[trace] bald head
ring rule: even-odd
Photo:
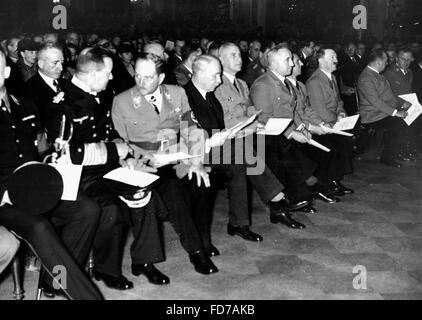
[[[236,44],[232,43],[224,43],[219,50],[219,58],[223,67],[223,71],[231,75],[235,76],[237,72],[241,71],[242,65],[242,60],[240,50]]]
[[[269,51],[268,56],[269,69],[278,75],[286,77],[292,73],[292,68],[294,67],[293,58],[292,54],[290,50],[282,46],[278,45]]]
[[[219,60],[213,56],[209,55],[200,55],[194,62],[192,68],[193,72],[192,79],[193,83],[199,88],[207,92],[213,92],[217,86],[221,83],[221,66]]]

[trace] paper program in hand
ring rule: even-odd
[[[291,123],[292,119],[278,118],[270,118],[267,123],[265,127],[261,129],[258,129],[257,134],[262,135],[279,135],[283,133],[289,125]]]
[[[143,188],[148,186],[154,182],[159,179],[159,176],[149,173],[143,172],[136,170],[131,170],[127,168],[118,168],[104,175],[104,178],[124,183],[130,185],[138,187]]]

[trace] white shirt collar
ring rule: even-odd
[[[202,89],[197,86],[196,85],[194,82],[192,82],[195,87],[200,93],[202,97],[206,100],[206,96],[207,92],[206,91]]]
[[[276,71],[271,70],[271,71],[278,79],[284,83],[285,83],[285,81],[286,77],[280,75],[275,72]]]
[[[236,77],[232,75],[225,72],[223,72],[224,76],[226,76],[231,83],[233,84],[235,80]]]
[[[418,64],[421,69],[422,69],[422,64]]]
[[[320,69],[331,81],[332,79],[332,74],[321,69]]]
[[[297,82],[297,80],[289,77],[287,78],[296,88]]]
[[[160,87],[159,85],[156,90],[151,94],[149,94],[144,96],[147,101],[150,102],[152,97],[156,98],[154,103],[157,107],[160,112],[161,112],[162,104],[163,99]]]
[[[43,74],[42,72],[38,71],[38,72],[42,79],[46,82],[48,86],[54,90],[56,92],[57,92],[57,88],[54,85],[54,80],[56,80]]]
[[[379,73],[380,72],[375,69],[368,65],[367,67],[371,70],[379,74]]]
[[[91,90],[88,85],[87,85],[84,83],[79,79],[75,76],[73,76],[71,82],[76,86],[85,92],[89,94],[96,95],[98,94],[94,92],[91,92]]]

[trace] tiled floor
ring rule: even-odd
[[[227,220],[227,201],[223,192],[219,194],[213,226],[213,242],[223,255],[212,259],[221,271],[207,277],[195,272],[171,227],[166,223],[167,261],[157,266],[171,278],[171,285],[164,287],[153,286],[143,277],[137,278],[130,275],[130,258],[127,249],[124,261],[124,274],[135,283],[135,289],[124,292],[118,292],[105,288],[102,283],[97,283],[107,299],[321,299],[422,299],[422,161],[405,164],[400,170],[379,165],[373,157],[366,155],[363,160],[355,162],[356,167],[355,174],[347,178],[345,183],[356,190],[356,194],[343,198],[341,203],[330,205],[316,201],[317,214],[307,215],[300,213],[295,214],[296,218],[308,227],[302,231],[291,230],[281,225],[269,224],[268,213],[256,197],[254,203],[253,230],[264,236],[264,243],[247,242],[238,237],[230,237],[225,231]],[[25,281],[26,299],[34,299],[38,272],[26,272]],[[358,274],[353,274],[354,266],[366,267],[367,290],[353,288],[354,279]],[[0,285],[0,299],[12,299],[12,282],[9,274]]]

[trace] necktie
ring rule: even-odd
[[[154,108],[154,109],[158,116],[160,114],[159,110],[156,104],[157,101],[155,97],[153,96],[151,96],[150,101],[149,101]]]
[[[53,83],[54,88],[55,86],[56,92],[57,93],[61,92],[61,89],[60,88],[57,80],[54,80]]]
[[[291,96],[293,97],[293,107],[295,107],[297,102],[297,95],[295,91],[291,86],[289,83],[290,82],[286,79],[285,78],[284,83],[285,85],[289,91]]]
[[[240,93],[239,89],[236,83],[237,82],[235,78],[233,84],[236,89],[238,92],[239,93]]]

